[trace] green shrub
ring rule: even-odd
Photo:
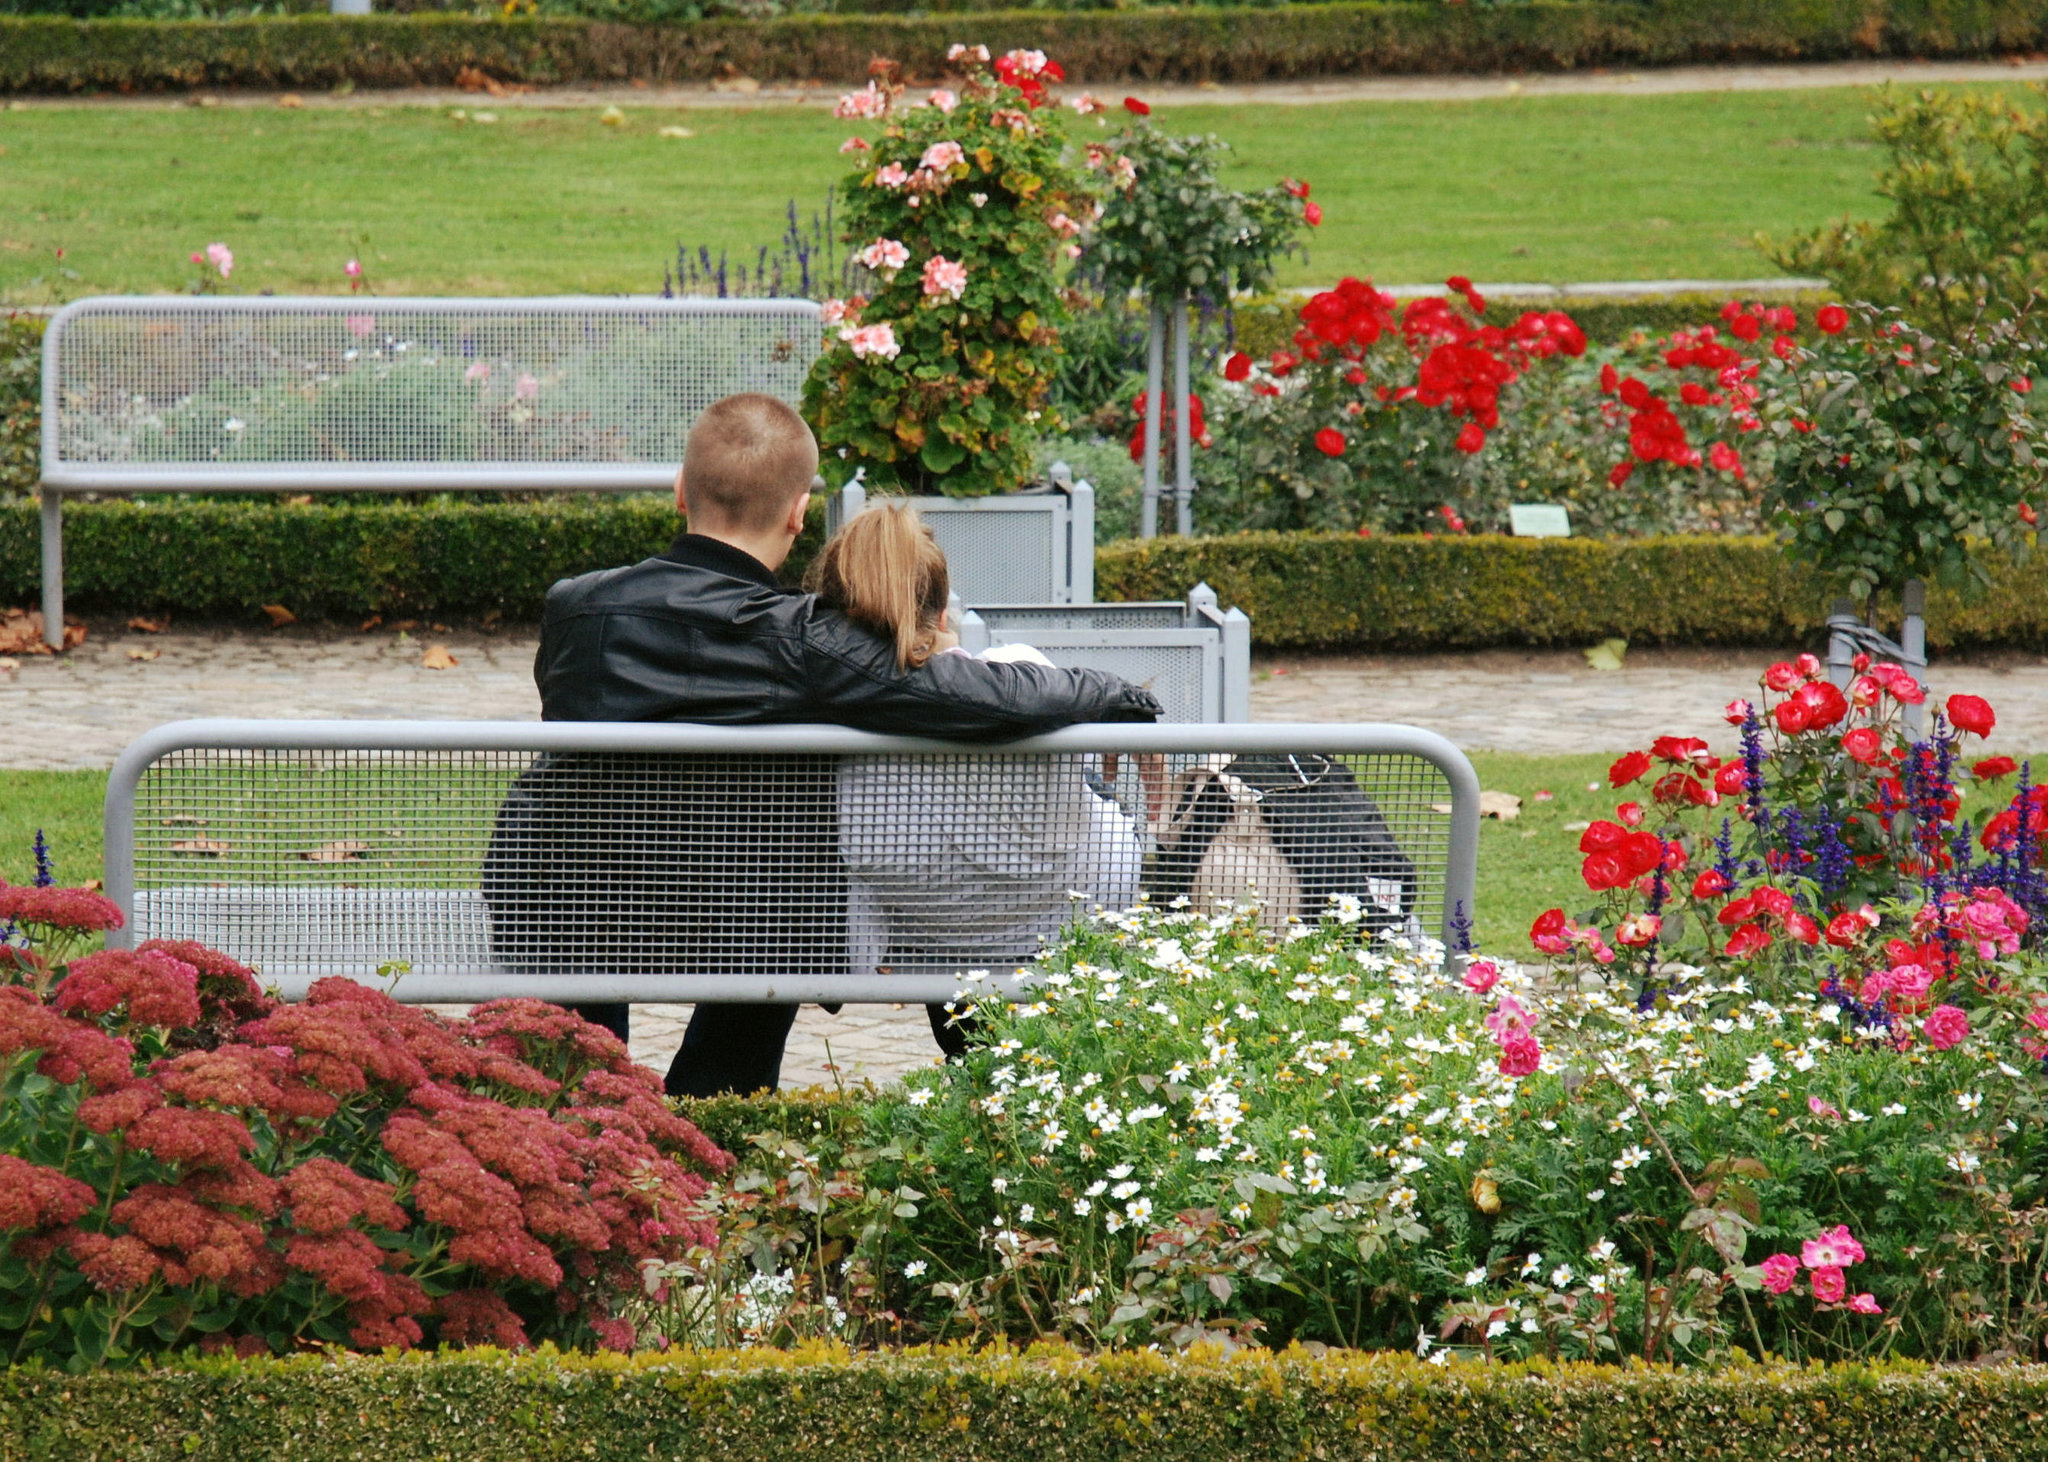
[[[309,1356],[283,1361],[214,1361],[151,1372],[68,1376],[17,1368],[0,1381],[0,1429],[10,1455],[41,1462],[166,1462],[285,1455],[311,1462],[370,1457],[601,1462],[650,1457],[756,1462],[817,1455],[853,1462],[1148,1458],[1309,1457],[1377,1462],[1541,1462],[1545,1459],[1683,1456],[1730,1462],[1910,1462],[1933,1457],[2029,1462],[2048,1452],[2048,1369],[2021,1366],[1943,1370],[1905,1364],[1738,1368],[1703,1373],[1568,1366],[1434,1367],[1400,1355],[1074,1356],[1061,1350],[858,1354],[815,1346],[800,1351],[688,1352],[642,1357],[447,1355],[393,1361]]]
[[[1616,541],[1487,537],[1358,537],[1346,534],[1253,533],[1222,538],[1113,543],[1097,553],[1097,594],[1104,600],[1172,599],[1200,580],[1251,616],[1256,643],[1268,650],[1404,650],[1585,645],[1614,635],[1641,645],[1783,645],[1813,640],[1826,617],[1827,590],[1788,562],[1777,544],[1767,539],[1709,536]],[[1928,640],[1936,650],[2048,644],[2048,573],[2038,561],[1994,572],[1992,586],[1974,599],[1936,588],[1929,593]]]
[[[42,320],[38,317],[9,315],[0,326],[0,493],[32,491],[38,481],[40,413]]]
[[[2048,19],[2037,0],[1823,0],[1797,7],[1761,0],[1718,5],[1569,3],[1496,7],[1413,3],[986,13],[974,27],[994,52],[1037,46],[1060,58],[1075,80],[1259,80],[1379,72],[1449,73],[1736,60],[1804,60],[1871,55],[1968,56],[2037,49],[2048,42]],[[506,20],[449,14],[342,16],[306,15],[223,21],[72,20],[58,16],[0,17],[0,91],[54,92],[215,86],[446,85],[467,65],[515,82],[709,80],[729,68],[759,78],[856,80],[875,54],[896,57],[912,75],[937,75],[961,24],[953,15],[805,16],[653,26],[554,18]]]
[[[302,505],[268,498],[122,499],[65,505],[67,593],[78,609],[167,610],[198,616],[254,616],[263,604],[283,604],[304,617],[349,617],[375,612],[501,614],[516,619],[538,619],[548,586],[562,577],[638,561],[664,549],[682,526],[671,499],[659,494],[488,501],[441,497],[419,502],[327,496]],[[40,566],[36,503],[0,503],[0,604],[31,602],[39,594]],[[784,570],[793,583],[823,540],[823,503],[814,499],[811,521]]]

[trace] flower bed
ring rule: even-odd
[[[161,941],[69,959],[87,937],[121,923],[113,904],[86,889],[0,886],[0,1121],[0,1340],[11,1357],[79,1370],[187,1347],[257,1353],[320,1345],[402,1349],[423,1342],[525,1346],[542,1340],[630,1347],[635,1332],[619,1311],[641,1295],[645,1265],[667,1262],[714,1237],[699,1215],[706,1182],[731,1160],[665,1105],[657,1077],[632,1063],[618,1040],[556,1007],[528,1001],[494,1001],[457,1020],[438,1017],[346,980],[317,981],[304,1004],[285,1007],[263,994],[247,968],[196,944]]]

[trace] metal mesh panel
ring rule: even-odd
[[[1415,755],[1347,754],[1334,761],[1274,754],[947,751],[858,755],[494,750],[235,750],[175,748],[147,762],[134,782],[132,885],[110,856],[110,877],[133,898],[127,938],[195,938],[248,962],[293,993],[319,975],[370,977],[391,961],[409,965],[413,999],[484,999],[504,992],[510,975],[524,992],[593,999],[606,977],[659,977],[664,998],[697,999],[709,979],[753,981],[756,995],[794,980],[853,999],[921,998],[903,980],[1020,966],[1080,908],[1128,906],[1143,891],[1157,899],[1262,896],[1270,919],[1316,915],[1335,893],[1359,898],[1367,926],[1436,931],[1442,919],[1451,834],[1446,773]],[[1171,728],[1131,728],[1133,741],[1159,743]]]
[[[1183,725],[1220,721],[1220,688],[1211,683],[1220,670],[1220,658],[1212,645],[1200,642],[1194,634],[1152,632],[1151,643],[1120,642],[1106,637],[1091,643],[1092,637],[1040,631],[1009,634],[991,633],[992,643],[1029,643],[1057,665],[1068,668],[1093,668],[1113,673],[1150,691],[1161,703],[1164,721]]]
[[[339,476],[367,486],[394,469],[491,465],[495,470],[650,467],[671,476],[690,426],[706,405],[736,391],[759,391],[795,403],[820,344],[816,307],[807,301],[310,299],[202,300],[114,299],[76,305],[55,323],[54,419],[46,429],[46,477],[145,486],[180,469],[205,468],[214,486],[297,467],[311,484]]]
[[[1185,604],[1175,601],[1070,605],[1044,605],[974,604],[975,612],[996,632],[1027,641],[1034,631],[1105,630],[1179,628],[1189,623],[1189,612]]]
[[[953,588],[968,602],[1050,601],[1068,591],[1064,502],[1048,496],[1045,511],[978,510],[966,502],[955,508],[933,499],[917,499],[919,511],[946,556]]]

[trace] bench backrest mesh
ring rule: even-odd
[[[901,741],[832,728],[581,727],[557,724],[214,722],[160,728],[125,754],[108,788],[108,888],[131,914],[123,939],[196,938],[253,964],[292,993],[323,974],[374,978],[380,965],[406,964],[400,998],[453,1000],[522,993],[558,998],[943,998],[971,968],[1011,974],[1080,909],[1128,907],[1142,892],[1207,900],[1257,889],[1272,917],[1316,916],[1328,902],[1315,859],[1338,860],[1357,882],[1357,851],[1296,849],[1278,862],[1207,803],[1209,858],[1190,864],[1193,802],[1224,753],[1321,747],[1346,767],[1384,820],[1387,843],[1364,856],[1383,901],[1374,925],[1436,935],[1454,903],[1470,915],[1470,856],[1461,827],[1476,829],[1476,784],[1456,750],[1411,728],[1216,726],[1079,727],[1013,751]]]

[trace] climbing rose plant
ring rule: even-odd
[[[0,925],[30,941],[0,945],[0,1345],[71,1369],[133,1361],[180,1347],[276,1353],[315,1343],[374,1350],[426,1343],[632,1347],[639,1338],[622,1313],[642,1288],[644,1267],[673,1261],[715,1238],[698,1205],[730,1158],[668,1109],[654,1075],[633,1065],[617,1039],[557,1007],[531,1001],[493,1001],[459,1019],[437,1016],[345,979],[320,980],[298,1006],[269,999],[243,965],[195,943],[158,940],[62,962],[90,934],[120,925],[118,909],[88,890],[0,885]]]
[[[1088,175],[1064,160],[1064,124],[1046,89],[1064,74],[1039,51],[1014,51],[991,62],[986,48],[955,45],[949,57],[963,74],[913,100],[886,62],[865,90],[842,98],[839,116],[880,123],[879,137],[846,140],[856,168],[844,184],[846,235],[868,284],[850,298],[826,302],[827,346],[806,384],[805,407],[825,452],[825,476],[836,485],[861,472],[872,487],[971,496],[1014,490],[1031,475],[1030,443],[1039,428],[1055,425],[1045,410],[1067,312],[1060,277],[1096,207]]]

